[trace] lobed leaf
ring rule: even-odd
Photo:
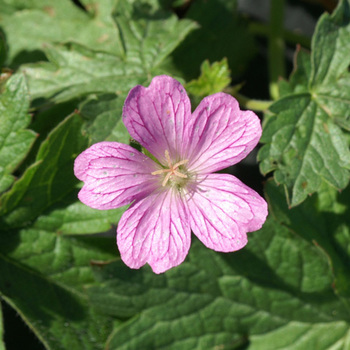
[[[260,151],[259,156],[261,171],[265,174],[274,170],[275,182],[285,185],[288,203],[292,206],[296,206],[305,200],[307,196],[319,190],[324,182],[328,183],[338,189],[344,189],[349,182],[350,154],[347,136],[342,129],[350,130],[349,118],[350,92],[350,76],[348,71],[350,43],[348,39],[350,32],[350,21],[349,0],[342,0],[338,7],[332,15],[324,14],[318,22],[313,39],[311,56],[301,52],[298,56],[296,69],[291,77],[289,86],[283,83],[283,97],[270,107],[270,111],[275,114],[267,118],[261,142],[265,144]]]
[[[156,75],[164,72],[163,68],[159,67],[163,61],[196,25],[188,20],[178,20],[176,16],[168,12],[161,11],[153,13],[147,7],[132,2],[124,1],[119,3],[118,10],[114,16],[119,31],[115,33],[121,42],[119,55],[97,51],[95,47],[76,45],[46,46],[45,52],[50,62],[40,63],[23,67],[28,79],[31,92],[33,98],[51,98],[58,102],[95,93],[125,94],[136,85],[146,83],[152,75]]]
[[[58,46],[46,46],[45,52],[50,61],[27,66],[22,66],[25,74],[27,76],[32,98],[52,98],[56,102],[62,102],[87,95],[91,93],[110,93],[117,94],[128,91],[133,86],[143,83],[147,79],[144,70],[140,67],[136,67],[118,57],[107,53],[99,52],[77,45],[60,45]]]
[[[29,96],[27,86],[23,74],[15,74],[7,82],[0,96],[0,182],[0,193],[8,189],[14,181],[14,177],[12,173],[20,164],[27,154],[36,138],[36,135],[33,131],[25,129],[30,122],[30,116],[28,115],[29,101]]]

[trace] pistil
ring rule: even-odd
[[[155,175],[166,173],[166,175],[163,180],[162,185],[164,188],[172,175],[174,175],[181,178],[187,178],[187,175],[180,172],[178,168],[182,165],[186,164],[188,161],[187,159],[178,162],[173,165],[172,164],[168,150],[166,150],[165,153],[165,157],[167,162],[168,168],[155,171],[150,174]]]

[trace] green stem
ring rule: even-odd
[[[236,98],[240,104],[242,106],[247,109],[257,111],[265,111],[269,108],[273,101],[269,101],[252,99],[238,93],[236,93],[234,97],[236,97]]]
[[[269,86],[270,94],[271,98],[275,100],[279,98],[278,81],[280,77],[285,77],[284,43],[283,36],[283,30],[284,10],[285,0],[270,0],[270,21],[269,44],[269,79],[270,81]]]
[[[231,88],[229,87],[225,89],[225,92],[232,95],[232,96],[236,98],[240,105],[246,109],[252,110],[260,112],[261,110],[262,112],[266,111],[273,102],[273,101],[251,99],[237,92],[235,88]]]

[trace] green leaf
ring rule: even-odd
[[[350,75],[348,71],[350,44],[348,38],[350,34],[350,23],[349,0],[343,0],[332,15],[324,14],[318,22],[312,43],[312,50],[310,58],[305,54],[298,55],[296,71],[291,75],[290,86],[283,85],[284,95],[281,99],[271,106],[269,110],[275,114],[269,117],[265,123],[263,136],[261,142],[267,144],[260,150],[261,171],[265,174],[274,170],[275,182],[285,185],[288,203],[292,206],[298,205],[305,200],[307,196],[319,190],[324,182],[328,183],[338,189],[344,189],[349,182],[350,156],[348,140],[346,135],[341,128],[350,129],[350,116],[349,112],[350,100]]]
[[[122,49],[117,29],[111,15],[116,5],[116,1],[101,0],[93,6],[88,7],[89,13],[82,10],[71,1],[61,1],[49,0],[44,2],[40,0],[30,1],[22,1],[13,0],[0,3],[1,23],[9,44],[8,61],[17,64],[25,62],[30,62],[43,56],[40,52],[43,50],[44,44],[71,41],[84,45],[88,45],[98,50],[119,55],[122,51]]]
[[[61,233],[54,224],[44,225],[44,223],[50,222],[52,216],[48,215],[39,219],[29,228],[16,231],[0,232],[0,238],[1,246],[0,255],[1,265],[6,260],[6,264],[13,265],[24,273],[28,270],[32,270],[43,275],[39,278],[47,279],[47,283],[58,283],[66,289],[78,294],[84,292],[84,285],[93,283],[94,279],[90,264],[93,261],[97,261],[111,260],[118,257],[115,241],[115,237],[104,237],[88,236],[84,237]],[[23,283],[16,278],[12,281],[16,284]]]
[[[117,11],[114,16],[116,23],[120,29],[120,33],[125,50],[125,55],[126,61],[144,68],[147,72],[151,72],[155,67],[159,66],[162,62],[185,38],[192,30],[198,27],[196,23],[187,19],[180,20],[170,12],[157,7],[152,9],[151,5],[146,2],[140,3],[133,1],[125,1],[120,3]]]
[[[84,237],[71,235],[75,233],[86,233],[94,229],[102,230],[107,228],[108,214],[115,211],[94,211],[78,203],[67,205],[71,198],[66,198],[66,203],[60,201],[61,209],[57,209],[40,216],[31,227],[19,230],[0,231],[0,294],[5,301],[14,308],[46,347],[52,349],[103,349],[105,341],[111,331],[112,321],[108,316],[104,316],[96,312],[88,302],[85,290],[86,286],[94,283],[94,279],[90,264],[114,259],[118,256],[114,237]],[[85,218],[86,222],[81,222],[83,214],[91,216]]]
[[[334,285],[336,291],[350,311],[350,231],[349,205],[350,201],[350,187],[340,194],[333,188],[328,185],[323,184],[318,195],[314,195],[298,207],[289,210],[287,206],[283,201],[283,190],[275,186],[272,182],[268,182],[266,188],[272,212],[281,223],[311,243],[317,245],[325,254],[331,263],[335,278]]]
[[[1,299],[0,302],[0,350],[5,350],[5,346],[3,338],[4,338],[4,334],[3,319],[2,308],[1,303]]]
[[[350,344],[350,337],[349,324],[345,322],[321,323],[317,324],[308,324],[296,322],[292,322],[289,324],[280,328],[275,331],[265,335],[257,336],[252,337],[251,348],[255,350],[264,350],[269,349],[272,343],[274,350],[303,350],[307,349],[330,350],[340,350],[349,348]]]
[[[130,136],[122,120],[122,111],[126,95],[122,95],[118,96],[114,95],[102,94],[104,95],[93,95],[81,104],[79,108],[81,116],[86,120],[85,129],[91,139],[91,143],[96,143],[102,141],[114,141],[128,144],[130,140]]]
[[[56,102],[60,102],[93,93],[104,93],[117,94],[126,93],[137,84],[145,84],[152,76],[166,72],[159,66],[163,61],[196,25],[188,20],[178,20],[176,16],[169,12],[165,12],[160,9],[153,13],[148,7],[141,4],[124,1],[118,5],[118,11],[115,15],[115,20],[120,32],[114,34],[121,37],[123,52],[117,55],[103,52],[97,52],[95,47],[89,48],[78,45],[48,46],[44,49],[50,63],[46,62],[28,66],[23,68],[28,78],[31,93],[33,98],[53,98]]]
[[[108,231],[112,228],[112,224],[117,224],[121,216],[125,210],[125,207],[111,210],[102,210],[92,209],[79,201],[75,202],[77,196],[75,191],[72,196],[68,196],[65,200],[60,202],[57,209],[53,209],[50,213],[39,217],[36,222],[36,228],[49,229],[60,234],[72,235],[91,234]],[[115,228],[113,230],[115,233]]]
[[[35,219],[46,209],[63,198],[73,190],[78,181],[74,176],[72,169],[75,157],[87,146],[86,138],[81,134],[82,121],[80,116],[73,114],[67,118],[53,130],[42,144],[38,152],[35,163],[27,169],[23,175],[14,185],[10,191],[4,194],[1,198],[1,206],[0,213],[3,227],[19,227],[30,224],[31,221]]]
[[[106,244],[114,245],[114,239],[100,238],[90,238],[80,239],[70,236],[61,236],[54,231],[36,228],[36,223],[32,228],[19,231],[5,232],[0,232],[0,275],[0,292],[2,297],[10,306],[14,308],[40,340],[49,349],[103,349],[105,341],[111,330],[111,319],[98,313],[89,304],[86,298],[84,287],[87,283],[93,283],[93,277],[90,264],[92,260],[110,259],[114,257],[112,249],[106,249]]]
[[[109,349],[152,349],[156,348],[179,349],[206,349],[218,347],[233,348],[250,344],[249,349],[265,349],[262,345],[263,337],[269,337],[270,344],[280,344],[278,329],[284,329],[289,338],[285,341],[286,345],[304,330],[304,344],[318,344],[319,332],[306,332],[311,326],[321,329],[326,323],[332,335],[325,344],[333,337],[340,343],[348,330],[349,315],[335,294],[332,288],[333,276],[328,259],[320,249],[299,237],[270,217],[261,231],[251,234],[248,246],[241,251],[231,254],[219,254],[209,250],[196,241],[192,245],[189,256],[183,264],[162,275],[154,275],[147,266],[138,271],[131,271],[120,262],[94,267],[98,284],[88,289],[91,302],[99,311],[114,317],[129,317],[129,321],[115,329],[107,345]]]
[[[97,52],[81,46],[75,45],[62,45],[58,46],[46,46],[45,52],[50,61],[28,66],[22,66],[29,83],[32,98],[52,98],[56,102],[62,102],[93,93],[120,93],[129,91],[132,86],[146,82],[147,78],[143,69],[127,62],[117,56],[101,52]]]
[[[341,130],[323,109],[319,108],[318,104],[317,104],[308,93],[288,95],[271,106],[269,110],[278,115],[269,118],[265,125],[264,132],[261,142],[268,144],[262,148],[259,154],[259,160],[261,160],[261,171],[265,173],[275,170],[274,176],[277,183],[285,185],[287,190],[287,201],[292,206],[299,204],[310,194],[319,190],[321,184],[325,181],[339,189],[345,188],[349,180],[350,155],[346,138]]]
[[[204,61],[201,66],[201,74],[198,79],[190,81],[186,85],[186,90],[191,94],[202,97],[217,93],[222,91],[231,83],[230,72],[227,61],[227,59],[223,59],[223,60],[219,62],[214,62],[211,66],[208,60]]]
[[[0,181],[0,194],[10,187],[14,180],[14,178],[11,174],[20,164],[27,154],[36,138],[36,133],[25,129],[30,122],[30,116],[28,115],[29,103],[29,98],[27,86],[23,74],[16,74],[9,79],[6,84],[4,90],[0,96]]]
[[[311,68],[310,53],[304,50],[300,47],[297,47],[294,58],[294,67],[293,71],[290,76],[289,81],[280,80],[279,85],[280,95],[281,97],[294,93],[292,92],[299,93],[308,93],[308,87],[306,83],[308,80],[311,73]]]

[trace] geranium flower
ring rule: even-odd
[[[123,261],[131,268],[139,268],[148,262],[155,273],[161,273],[183,262],[190,248],[191,230],[207,247],[220,252],[231,252],[243,248],[247,243],[247,232],[259,230],[267,217],[267,204],[263,198],[232,175],[214,173],[240,161],[255,147],[261,137],[261,128],[259,118],[252,111],[241,111],[237,101],[229,94],[219,93],[204,98],[192,115],[189,97],[180,83],[169,76],[154,77],[148,89],[138,85],[129,92],[123,108],[123,120],[132,138],[139,142],[149,153],[150,157],[127,145],[115,142],[102,142],[95,144],[80,154],[75,161],[74,171],[77,178],[85,183],[78,196],[83,203],[95,209],[112,209],[132,203],[120,219],[117,230],[117,244]]]

